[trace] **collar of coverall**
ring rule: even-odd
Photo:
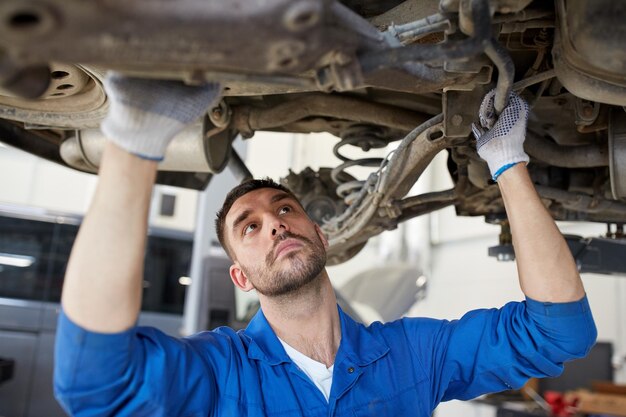
[[[342,334],[340,347],[334,363],[338,363],[345,357],[349,359],[360,366],[366,366],[385,356],[390,348],[383,342],[372,336],[367,328],[356,322],[338,306]],[[245,334],[252,339],[248,351],[248,358],[264,361],[273,366],[291,361],[260,308],[245,330]]]

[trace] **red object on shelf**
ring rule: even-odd
[[[550,407],[551,411],[551,415],[554,417],[570,417],[575,415],[576,411],[577,399],[566,399],[563,393],[558,392],[554,391],[546,391],[544,394],[544,398]]]

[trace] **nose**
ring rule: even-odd
[[[272,217],[269,224],[272,238],[274,238],[281,234],[285,231],[286,231],[290,230],[286,222],[284,222],[282,218],[277,216],[272,216]]]

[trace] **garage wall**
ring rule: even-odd
[[[53,210],[65,211],[73,213],[83,213],[87,208],[88,203],[95,189],[96,177],[91,175],[71,170],[9,147],[3,146],[0,149],[0,201],[7,203],[35,206]]]
[[[246,164],[255,177],[263,177],[268,176],[277,181],[289,173],[289,168],[297,173],[308,166],[316,170],[322,167],[336,167],[341,161],[333,155],[332,148],[338,142],[338,138],[326,133],[304,134],[297,134],[270,132],[256,132],[252,140],[245,141],[247,148]],[[348,146],[341,149],[342,153],[350,158],[366,157],[366,155],[354,147]],[[348,171],[359,178],[364,178],[372,170],[368,168],[353,167]],[[371,151],[367,156],[384,156],[388,152],[385,148]]]

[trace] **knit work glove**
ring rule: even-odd
[[[216,104],[220,97],[221,89],[219,84],[213,83],[202,86],[189,86],[177,81],[152,80],[128,77],[113,72],[108,74],[104,82],[104,86],[110,103],[108,113],[101,125],[101,130],[105,136],[122,148],[144,159],[159,161],[163,160],[165,151],[171,140],[189,124],[204,114],[211,105]]]
[[[520,162],[529,163],[529,156],[524,152],[523,143],[525,139],[528,114],[528,104],[515,93],[511,91],[508,104],[498,117],[495,112],[494,105],[495,90],[491,90],[483,99],[479,112],[480,126],[473,124],[472,129],[477,141],[477,150],[480,157],[486,161],[489,167],[493,180],[496,181],[503,172]]]

